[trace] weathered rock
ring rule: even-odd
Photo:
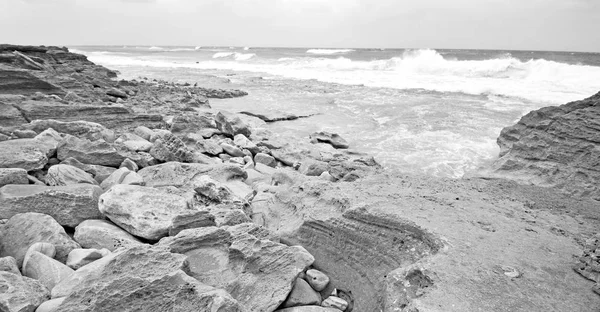
[[[88,264],[101,258],[111,253],[108,249],[97,250],[99,249],[73,249],[69,254],[67,260],[66,265],[72,269],[76,270],[83,266]]]
[[[106,190],[117,184],[140,185],[144,184],[143,178],[136,173],[125,167],[119,169],[115,171],[100,184],[101,188]]]
[[[134,172],[137,172],[139,169],[138,165],[134,162],[128,158],[126,159],[125,159],[119,167],[120,168],[126,168]]]
[[[19,126],[28,122],[21,114],[19,110],[15,107],[11,105],[0,102],[0,127],[4,127]]]
[[[150,139],[154,133],[152,130],[144,126],[139,126],[134,129],[134,133],[136,134],[142,138],[148,141],[150,141]]]
[[[194,179],[202,175],[208,175],[212,178],[218,181],[241,180],[247,178],[247,173],[238,166],[225,164],[221,165],[191,164],[176,162],[169,162],[167,163],[141,169],[138,173],[144,180],[147,186],[157,187],[172,186],[180,188],[187,188],[192,189]]]
[[[214,218],[216,226],[220,227],[225,226],[232,226],[250,222],[253,222],[244,211],[240,209],[211,209],[210,213]]]
[[[9,184],[28,184],[27,173],[26,169],[16,168],[0,168],[0,187]]]
[[[275,168],[277,164],[277,162],[275,158],[269,155],[262,153],[257,153],[254,158],[254,162],[258,164],[258,163],[263,164],[267,166]]]
[[[51,186],[64,186],[76,184],[86,184],[96,185],[98,184],[96,180],[94,180],[92,176],[84,171],[76,167],[64,164],[59,164],[50,167],[46,176],[46,183]]]
[[[169,236],[174,236],[183,230],[188,229],[213,226],[217,225],[215,222],[215,216],[208,211],[194,211],[186,214],[181,214],[174,217],[172,221],[172,224],[169,229]]]
[[[22,265],[25,255],[30,246],[37,242],[47,242],[53,244],[56,249],[56,259],[62,262],[65,262],[70,251],[76,248],[80,248],[80,246],[68,236],[62,226],[56,222],[53,218],[47,215],[38,213],[25,213],[18,214],[10,218],[4,226],[0,228],[2,240],[0,240],[0,256],[11,256],[15,258],[19,267]]]
[[[312,305],[321,305],[321,298],[320,294],[316,291],[304,280],[300,278],[297,278],[291,291],[287,298],[281,306],[285,308],[290,307]]]
[[[198,141],[196,146],[198,147],[199,151],[204,153],[210,155],[216,156],[222,153],[223,153],[223,149],[218,143],[211,139],[207,139],[209,140]]]
[[[77,138],[73,136],[69,136],[62,141],[57,150],[58,159],[62,161],[71,157],[85,164],[98,165],[117,167],[128,157],[134,157],[123,150],[117,150],[117,147],[102,140],[92,141]]]
[[[31,253],[35,251],[51,258],[54,258],[56,255],[56,248],[52,243],[42,242],[39,242],[32,244],[27,251],[24,258],[23,263],[24,267],[29,258]]]
[[[108,90],[107,89],[106,94],[114,97],[126,99],[128,96],[125,92],[116,88],[112,88]]]
[[[209,175],[203,175],[194,181],[194,189],[196,193],[206,199],[206,201],[214,203],[234,203],[238,202],[240,203],[244,201],[244,199],[237,196],[224,184],[214,180]]]
[[[106,249],[113,251],[121,247],[129,247],[143,244],[142,242],[124,230],[109,222],[104,220],[86,220],[78,225],[75,230],[74,239],[84,248]]]
[[[43,284],[47,289],[51,290],[55,285],[64,280],[73,273],[73,269],[70,268],[62,263],[55,260],[43,254],[36,251],[28,251],[27,256],[27,261],[24,261],[23,266],[23,275],[37,280]]]
[[[167,135],[161,139],[155,140],[152,147],[149,152],[153,157],[160,161],[167,162],[173,161],[186,162],[193,162],[194,158],[193,154],[185,145],[179,138],[173,135]]]
[[[99,205],[100,211],[115,223],[130,233],[151,240],[157,240],[168,235],[169,229],[172,226],[173,218],[180,214],[185,214],[189,212],[188,204],[185,198],[162,189],[140,186],[119,184],[114,186],[100,196]]]
[[[85,164],[74,158],[70,157],[61,162],[61,164],[71,165],[93,175],[95,180],[99,183],[102,183],[104,179],[111,175],[113,172],[117,170],[116,168],[104,166],[96,165]]]
[[[6,272],[0,271],[0,300],[0,306],[3,312],[34,312],[38,306],[49,299],[50,295],[48,289],[42,284],[36,280],[19,275]]]
[[[178,115],[174,117],[170,129],[170,131],[175,134],[182,133],[195,133],[200,131],[204,129],[216,129],[217,126],[214,120],[211,116],[203,115],[189,115]]]
[[[31,129],[38,133],[40,133],[51,128],[58,132],[75,136],[79,138],[86,139],[93,141],[100,139],[110,142],[114,141],[114,132],[100,124],[92,122],[80,120],[76,121],[62,121],[50,119],[43,120],[34,120],[27,126]]]
[[[17,263],[14,257],[8,256],[0,258],[0,271],[8,272],[14,274],[21,275],[21,273],[18,267],[17,268]]]
[[[301,165],[299,169],[300,172],[308,176],[319,176],[328,170],[328,165],[326,162],[314,160],[315,161],[303,162]]]
[[[259,239],[250,233],[258,233],[243,224],[225,229],[212,227],[184,230],[176,236],[162,239],[158,245],[168,247],[171,251],[187,255],[190,263],[190,275],[200,281],[215,287],[223,287],[237,300],[250,311],[273,311],[284,301],[291,290],[293,282],[300,273],[314,261],[313,257],[301,247],[297,246],[290,247],[264,239]]]
[[[575,196],[588,197],[600,200],[600,173],[598,169],[600,165],[600,93],[586,99],[569,103],[559,106],[546,107],[533,111],[522,117],[517,124],[503,129],[497,141],[500,148],[500,158],[493,165],[495,171],[492,175],[516,180],[543,186],[555,187]]]
[[[256,117],[266,122],[288,121],[295,120],[301,118],[305,118],[310,117],[316,114],[308,114],[298,115],[285,112],[277,111],[259,112],[243,111],[239,113],[251,116]]]
[[[596,234],[596,235],[586,240],[584,248],[583,253],[579,258],[577,263],[572,267],[576,272],[590,280],[600,284],[600,234]]]
[[[37,134],[37,133],[31,130],[20,130],[18,129],[13,132],[13,135],[17,137],[18,138],[34,138]]]
[[[257,145],[248,139],[245,135],[241,134],[236,134],[234,137],[234,144],[241,148],[242,149],[246,149],[250,151],[253,155],[259,153],[260,151]]]
[[[349,148],[349,143],[337,134],[323,131],[321,132],[315,132],[310,135],[311,142],[320,143],[327,143],[338,149],[345,149]]]
[[[98,218],[102,216],[98,208],[98,201],[99,197],[102,192],[101,188],[95,185],[87,184],[73,184],[66,186],[57,186],[57,187],[33,185],[6,185],[0,189],[0,218],[9,218],[17,214],[32,212],[47,214],[56,220],[59,224],[71,227],[75,227],[84,220]]]
[[[225,143],[221,143],[220,145],[224,151],[225,152],[230,155],[234,157],[244,157],[245,155],[242,150],[235,146]]]
[[[320,304],[324,307],[330,307],[335,308],[341,311],[345,311],[346,310],[348,306],[348,302],[345,301],[345,300],[335,296],[331,296],[327,298]]]
[[[417,265],[414,264],[409,266],[396,269],[388,274],[386,278],[386,286],[385,293],[394,295],[385,297],[385,310],[393,311],[396,310],[411,306],[411,300],[424,296],[428,288],[430,288],[434,285],[433,280],[429,275],[428,272]],[[353,298],[345,298],[350,307],[353,305]],[[344,297],[344,294],[340,292],[340,297]]]
[[[0,72],[0,94],[15,94],[28,95],[33,94],[39,91],[49,94],[57,94],[61,95],[66,93],[64,90],[57,86],[41,79],[24,70],[12,70],[2,69]]]
[[[329,283],[329,277],[323,273],[317,270],[313,269],[309,270],[307,270],[305,279],[315,291],[322,291]]]
[[[118,254],[100,259],[106,263],[97,267],[95,271],[82,278],[69,294],[60,306],[59,310],[64,312],[87,311],[186,311],[192,310],[205,311],[242,311],[242,308],[225,291],[213,288],[200,283],[184,273],[187,268],[186,256],[169,253],[161,249],[142,247],[133,247]]]
[[[41,169],[45,166],[48,161],[48,159],[44,150],[40,148],[39,142],[34,139],[14,139],[16,140],[0,141],[0,168],[21,168],[29,171]]]

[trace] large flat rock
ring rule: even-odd
[[[16,214],[32,212],[41,213],[48,215],[55,219],[58,223],[65,226],[74,227],[85,220],[103,218],[98,208],[98,200],[102,190],[99,186],[88,184],[74,184],[72,185],[51,187],[53,186],[27,185],[6,185],[0,189],[0,219],[5,218],[10,218]]]
[[[0,142],[0,168],[21,168],[28,171],[42,169],[47,164],[48,160],[45,151],[40,142],[34,139],[17,139]]]

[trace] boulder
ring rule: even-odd
[[[28,251],[27,261],[24,261],[23,268],[23,275],[39,281],[50,290],[57,284],[71,275],[75,271],[62,263],[36,251]]]
[[[323,131],[321,132],[315,132],[310,135],[311,142],[316,143],[325,143],[329,144],[335,148],[340,149],[346,149],[350,147],[347,141],[337,134]]]
[[[44,149],[40,147],[40,143],[34,139],[16,139],[14,140],[0,141],[0,168],[21,168],[27,171],[38,170],[43,168],[47,164],[48,160]]]
[[[293,282],[300,273],[313,263],[314,259],[304,248],[297,246],[291,247],[265,239],[258,226],[251,224],[243,224],[225,228],[210,227],[185,230],[173,237],[168,237],[161,240],[157,245],[167,247],[173,252],[187,254],[190,265],[190,275],[202,282],[212,286],[226,289],[237,300],[250,311],[273,311],[284,301],[291,290]]]
[[[21,267],[26,253],[30,246],[37,242],[47,242],[53,244],[56,249],[56,259],[62,262],[66,261],[69,252],[73,249],[81,247],[67,235],[63,227],[59,224],[51,217],[47,215],[38,213],[24,213],[18,214],[10,218],[4,226],[0,229],[2,240],[0,240],[0,256],[11,256],[15,258],[19,267]]]
[[[328,285],[330,281],[329,277],[320,271],[313,269],[309,269],[311,270],[307,270],[305,278],[306,280],[314,290],[321,292]]]
[[[50,167],[47,174],[45,178],[48,185],[53,186],[65,186],[75,184],[86,184],[84,183],[95,185],[99,184],[95,181],[92,176],[84,171],[76,167],[64,164],[58,164]]]
[[[62,161],[71,157],[81,162],[86,164],[107,166],[114,167],[118,167],[127,158],[132,158],[134,161],[140,157],[132,154],[122,147],[108,143],[102,140],[91,141],[77,138],[73,136],[69,136],[62,141],[57,150],[58,159]]]
[[[69,267],[74,270],[76,270],[83,266],[88,264],[101,258],[111,253],[108,249],[104,249],[100,250],[96,249],[74,249],[69,253],[66,264]]]
[[[112,187],[100,196],[99,205],[100,211],[115,223],[130,233],[151,240],[157,240],[167,235],[175,217],[180,214],[185,214],[191,211],[185,198],[162,189],[140,186],[119,184]]]
[[[50,298],[49,290],[41,283],[33,279],[8,272],[0,271],[0,300],[0,306],[3,312],[34,312],[38,306]]]
[[[17,168],[0,168],[0,187],[9,184],[28,184],[29,182],[27,178],[27,172],[25,169]]]
[[[60,305],[64,301],[65,297],[61,297],[63,298],[58,298],[49,300],[41,304],[35,311],[36,312],[60,312],[58,309]]]
[[[141,241],[122,229],[108,221],[102,220],[86,220],[78,225],[75,229],[74,239],[84,248],[106,249],[110,251],[116,250],[117,248],[134,246],[143,244]]]
[[[202,284],[184,273],[187,268],[186,256],[169,253],[162,249],[143,247],[134,247],[116,254],[102,259],[103,265],[97,267],[95,271],[82,278],[67,296],[58,309],[62,312],[97,311],[191,311],[243,311],[240,305],[224,291]]]
[[[14,274],[21,275],[21,273],[17,265],[16,259],[10,256],[6,256],[8,257],[4,257],[0,258],[0,271],[8,272]]]
[[[321,295],[316,291],[304,280],[300,278],[297,278],[294,283],[292,290],[285,301],[282,305],[282,307],[286,308],[290,307],[312,305],[321,305]]]
[[[114,132],[108,129],[100,124],[92,122],[80,120],[76,121],[62,121],[50,119],[43,120],[33,120],[27,127],[37,133],[40,133],[50,128],[58,132],[75,136],[79,138],[86,139],[93,141],[100,139],[110,142],[115,141]]]
[[[512,179],[529,184],[534,184],[546,187],[555,187],[569,194],[579,197],[590,197],[596,200],[600,200],[600,173],[599,168],[600,160],[600,92],[586,99],[569,103],[559,106],[545,107],[531,112],[521,118],[517,124],[503,129],[497,141],[500,148],[500,157],[493,165],[492,176]]]
[[[50,186],[30,185],[6,185],[0,189],[0,218],[9,218],[17,214],[32,212],[45,214],[50,216],[55,219],[58,223],[65,226],[74,227],[83,221],[89,219],[101,218],[102,216],[98,208],[98,201],[102,190],[99,186],[88,184],[74,184],[66,186],[58,186],[54,187]]]

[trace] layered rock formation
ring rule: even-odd
[[[498,139],[498,144],[500,148],[500,158],[494,164],[495,172],[498,176],[512,178],[539,185],[555,187],[575,196],[582,197],[590,197],[600,201],[600,142],[600,93],[586,99],[569,103],[559,106],[547,107],[528,113],[515,125],[503,129]]]

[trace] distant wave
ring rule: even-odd
[[[325,55],[344,54],[355,51],[356,50],[350,49],[310,49],[305,52],[308,54]]]
[[[153,51],[173,52],[194,51],[201,49],[199,48],[201,47],[189,48],[166,48],[162,47],[152,46],[153,47],[149,47],[148,50]]]
[[[217,52],[211,57],[214,59],[224,58],[228,58],[230,57],[237,61],[243,61],[248,60],[256,56],[256,54],[252,53],[248,53],[228,52]]]
[[[164,48],[155,46],[151,46],[153,47],[148,48],[148,50],[155,51],[159,51],[164,50]]]

